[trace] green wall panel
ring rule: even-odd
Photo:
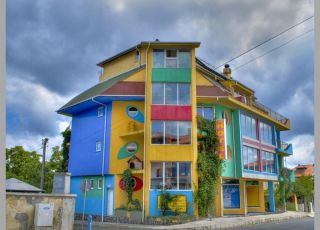
[[[242,141],[240,117],[240,110],[235,110],[234,112],[233,110],[233,115],[234,133],[235,150],[236,156],[236,171],[237,177],[242,177],[242,171],[243,173],[242,166]]]
[[[152,82],[165,82],[184,83],[190,83],[191,81],[191,69],[189,68],[153,68],[152,71]]]

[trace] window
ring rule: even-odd
[[[191,99],[190,84],[188,83],[152,83],[152,104],[157,104],[186,105],[190,105],[191,103]]]
[[[191,122],[179,122],[179,144],[191,144]]]
[[[240,187],[239,180],[224,180],[223,183],[223,204],[224,208],[240,208]]]
[[[137,63],[140,59],[140,54],[139,50],[136,50],[135,60]]]
[[[272,131],[272,127],[269,125],[262,122],[260,122],[260,138],[262,142],[269,144],[273,144],[272,138],[273,139]]]
[[[177,83],[166,83],[165,86],[165,104],[178,104],[177,98],[178,99],[177,95],[178,93],[177,87]]]
[[[209,120],[213,120],[213,107],[211,106],[198,106],[197,109],[197,115]]]
[[[153,83],[152,86],[152,103],[155,104],[164,104],[164,83]]]
[[[100,117],[102,117],[104,114],[104,107],[102,106],[98,108],[98,112],[97,116]]]
[[[165,124],[165,144],[177,144],[178,142],[177,138],[178,134],[177,129],[177,122],[175,121],[166,121]]]
[[[168,49],[169,50],[154,49],[153,52],[153,68],[190,68],[191,64],[191,61],[190,50],[186,50]]]
[[[261,151],[262,170],[263,172],[274,173],[275,173],[275,154],[269,152],[263,151]]]
[[[190,51],[188,50],[179,50],[179,67],[182,68],[190,68],[191,63],[190,56]]]
[[[101,141],[97,141],[96,144],[96,152],[98,152],[102,150],[102,146]]]
[[[177,50],[166,50],[166,66],[164,67],[169,68],[177,68],[178,64],[177,54]]]
[[[163,187],[164,182],[163,181],[163,162],[151,163],[151,189],[162,189]]]
[[[256,171],[260,171],[259,168],[258,151],[257,149],[251,147],[245,146],[243,146],[243,155],[242,153],[243,161],[243,168],[247,170]]]
[[[91,190],[94,189],[94,180],[92,179],[90,179],[90,188]]]
[[[136,107],[132,106],[133,107],[128,108],[128,113],[129,117],[136,117],[138,115],[139,111]]]
[[[256,126],[256,119],[253,118],[244,114],[241,114],[241,125],[242,135],[250,138],[257,139]]]
[[[152,121],[152,138],[151,143],[154,144],[164,144],[164,122],[162,121]]]
[[[98,189],[102,189],[102,179],[98,179]]]
[[[151,143],[154,144],[177,144],[181,145],[186,144],[191,144],[191,122],[187,121],[152,121],[151,128],[152,135],[151,136]]]
[[[191,189],[191,164],[189,163],[184,163],[180,162],[179,165],[179,189],[183,190],[187,189]]]
[[[150,189],[159,189],[180,190],[191,190],[191,162],[151,162],[151,184]]]

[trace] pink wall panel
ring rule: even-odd
[[[179,105],[152,105],[151,108],[151,119],[154,120],[167,120],[186,121],[191,121],[192,119],[192,108],[191,106]]]

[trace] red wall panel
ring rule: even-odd
[[[192,108],[191,106],[177,105],[152,105],[151,108],[151,119],[154,120],[168,120],[187,121],[191,121],[192,119]]]

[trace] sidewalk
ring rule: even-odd
[[[131,229],[142,229],[146,230],[157,229],[186,229],[190,230],[217,229],[223,229],[235,227],[243,227],[257,224],[270,223],[275,223],[285,221],[292,219],[298,219],[307,217],[310,213],[300,212],[293,212],[289,211],[285,213],[275,214],[260,215],[241,217],[225,217],[215,218],[211,220],[202,220],[196,221],[189,223],[176,225],[166,226],[137,225],[131,224],[126,224],[104,223],[94,223],[92,227],[94,230],[103,229],[116,229],[120,230]],[[81,221],[75,221],[75,229],[81,229]]]

